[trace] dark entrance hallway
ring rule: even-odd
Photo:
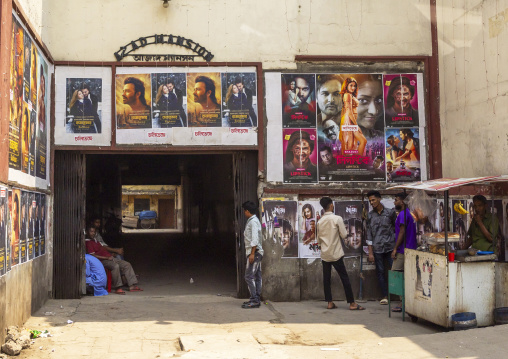
[[[177,225],[174,230],[134,230],[124,227],[124,233],[117,237],[114,233],[105,233],[104,238],[111,247],[124,247],[125,259],[131,263],[135,271],[140,277],[139,285],[152,295],[205,294],[237,295],[237,248],[235,236],[235,212],[233,162],[233,154],[197,155],[123,155],[86,155],[87,180],[86,205],[87,220],[92,217],[98,215],[103,217],[103,228],[108,216],[113,213],[119,217],[127,212],[125,196],[121,196],[124,186],[181,186],[180,198],[173,200]],[[167,212],[167,203],[165,203],[161,210]],[[166,213],[157,213],[160,217]],[[159,228],[168,228],[168,224]],[[190,283],[192,277],[194,284]]]

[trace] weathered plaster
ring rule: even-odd
[[[120,47],[140,37],[155,34],[172,34],[184,36],[202,44],[215,55],[213,61],[262,61],[264,68],[294,68],[294,55],[429,55],[431,51],[429,0],[387,0],[380,2],[352,0],[244,1],[197,0],[193,1],[171,0],[167,9],[162,8],[162,1],[142,2],[138,0],[113,1],[109,0],[90,0],[85,3],[65,0],[46,0],[43,21],[43,37],[55,60],[82,61],[115,61],[113,54]],[[175,46],[149,46],[140,53],[176,53]]]
[[[508,8],[508,1],[477,1],[459,2],[447,0],[439,1],[437,10],[439,41],[441,106],[440,110],[443,159],[443,176],[467,177],[508,173],[508,162],[505,155],[508,150],[508,131],[506,113],[508,106],[508,69],[506,65],[508,57],[506,22],[504,18]]]

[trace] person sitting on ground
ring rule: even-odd
[[[101,233],[101,221],[100,217],[94,217],[89,225],[93,226],[96,230],[96,235],[95,239],[109,252],[114,256],[112,257],[116,257],[119,259],[124,260],[124,252],[123,248],[113,248],[108,245],[103,239]]]
[[[86,270],[86,288],[87,294],[89,293],[95,296],[100,296],[109,295],[106,289],[107,283],[107,276],[104,267],[101,263],[100,260],[89,254],[85,254]]]
[[[122,276],[124,276],[130,291],[132,292],[137,291],[143,291],[137,285],[137,278],[131,265],[129,262],[119,259],[113,256],[95,239],[96,233],[96,229],[92,226],[87,226],[85,241],[87,253],[99,259],[105,268],[111,270],[112,282],[111,286],[115,289],[114,293],[119,294],[125,294],[122,288]]]

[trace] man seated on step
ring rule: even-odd
[[[85,240],[87,253],[99,259],[105,268],[111,270],[112,281],[111,286],[115,294],[125,294],[125,291],[121,288],[123,284],[121,280],[124,275],[130,292],[138,291],[143,291],[137,285],[137,278],[131,265],[129,262],[119,259],[106,250],[96,239],[96,230],[94,226],[89,225],[87,227]]]
[[[124,260],[124,252],[123,248],[113,248],[109,246],[108,245],[104,240],[101,234],[101,218],[97,216],[96,216],[94,217],[93,217],[90,224],[91,226],[95,227],[96,231],[96,235],[95,239],[109,252],[115,257],[121,260]]]

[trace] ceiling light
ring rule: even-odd
[[[163,6],[164,8],[168,8],[169,6],[169,0],[163,0]]]

